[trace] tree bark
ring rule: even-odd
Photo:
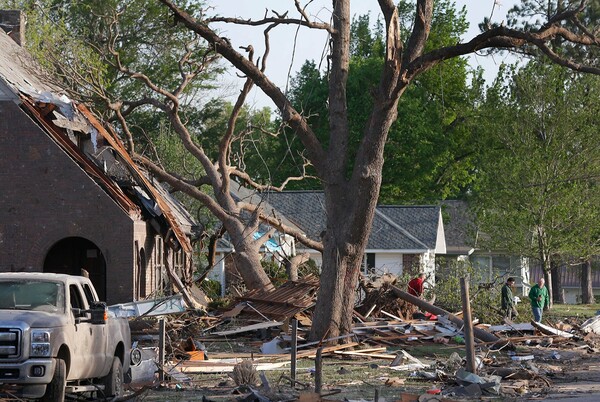
[[[552,282],[552,295],[554,303],[562,304],[566,303],[564,291],[562,287],[562,282],[561,267],[554,259],[551,260]]]
[[[310,253],[303,253],[289,258],[284,258],[284,263],[286,270],[287,275],[289,280],[294,281],[298,281],[298,266],[306,262],[310,259]]]
[[[270,290],[274,288],[273,284],[262,268],[260,257],[259,253],[235,245],[235,252],[232,254],[234,263],[237,270],[240,274],[246,286],[250,289],[261,289]]]
[[[547,288],[549,295],[549,308],[553,308],[553,300],[552,275],[552,271],[550,269],[542,271],[544,272],[545,285]]]
[[[581,283],[582,297],[581,304],[591,304],[595,303],[592,284],[592,267],[591,260],[589,259],[581,264]]]

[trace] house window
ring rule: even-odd
[[[480,271],[483,281],[503,282],[507,277],[511,276],[516,277],[518,286],[520,282],[520,264],[517,258],[505,255],[481,255],[472,257],[471,261],[474,267]]]

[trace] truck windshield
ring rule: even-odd
[[[53,312],[64,312],[64,295],[63,284],[58,282],[44,281],[18,280],[0,281],[0,309],[23,310],[31,310]]]

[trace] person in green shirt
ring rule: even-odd
[[[549,294],[547,289],[545,286],[545,282],[544,278],[540,278],[537,283],[537,284],[532,287],[529,293],[529,298],[531,302],[532,311],[534,316],[534,321],[541,322],[543,309],[549,307]]]
[[[518,316],[514,303],[513,290],[515,280],[513,277],[509,277],[506,282],[503,286],[501,290],[501,303],[502,313],[507,320],[512,320],[513,318]]]

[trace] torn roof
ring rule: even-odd
[[[30,54],[17,44],[2,30],[0,30],[0,80],[2,80],[14,91],[15,99],[18,92],[30,93],[41,93],[46,92],[53,93],[58,96],[63,95],[66,91],[50,83],[50,81],[43,78],[43,73],[41,69]]]
[[[4,31],[0,30],[0,100],[11,100],[20,105],[73,160],[127,213],[135,219],[145,214],[162,219],[175,236],[180,246],[187,252],[191,252],[190,237],[197,226],[192,218],[178,201],[170,195],[132,160],[114,131],[106,127],[83,105],[77,104],[68,98],[65,90],[51,83],[50,77],[45,77],[43,71],[27,51],[15,43]],[[100,142],[107,143],[102,149],[97,146]],[[143,191],[134,191],[135,186]],[[88,145],[81,145],[79,139]]]

